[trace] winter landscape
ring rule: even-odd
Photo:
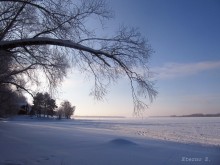
[[[0,0],[0,165],[220,165],[220,31],[220,0],[214,0]]]
[[[120,165],[124,164],[128,165],[165,164],[174,165],[201,164],[218,165],[220,162],[220,123],[219,118],[154,118],[136,119],[118,118],[114,119],[110,118],[76,119],[68,120],[46,119],[31,118],[24,116],[0,121],[0,165],[65,165],[104,165]]]

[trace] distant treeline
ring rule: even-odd
[[[123,116],[77,116],[77,115],[74,117],[78,118],[76,117],[81,118],[126,118]]]
[[[170,117],[220,117],[220,113],[216,114],[203,114],[199,113],[197,114],[183,115],[179,116],[173,115]]]

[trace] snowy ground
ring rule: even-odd
[[[117,119],[69,120],[40,120],[21,117],[11,120],[4,121],[0,120],[0,165],[91,165],[135,165],[160,164],[162,165],[167,164],[171,165],[182,164],[201,164],[220,165],[220,122],[219,118],[151,118],[140,120]]]

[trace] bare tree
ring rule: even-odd
[[[58,118],[61,119],[63,115],[66,119],[70,119],[70,117],[74,114],[75,110],[75,106],[72,106],[70,102],[68,101],[63,101],[61,104],[61,105],[58,110],[57,113]]]
[[[56,112],[57,118],[60,119],[64,116],[63,113],[64,115],[63,108],[61,107],[59,107]]]
[[[139,112],[147,107],[146,102],[141,97],[145,99],[148,96],[151,102],[157,93],[153,87],[153,83],[149,78],[149,71],[147,63],[152,52],[152,50],[150,46],[135,28],[120,27],[115,35],[107,37],[99,37],[86,21],[93,19],[99,19],[101,24],[112,17],[112,13],[108,6],[104,0],[79,0],[75,1],[67,0],[49,0],[45,1],[23,0],[2,0],[0,6],[0,56],[10,58],[11,60],[9,72],[0,74],[0,84],[9,84],[32,94],[32,90],[28,89],[27,83],[40,84],[39,71],[42,72],[52,89],[56,88],[62,81],[65,76],[69,67],[72,66],[85,73],[91,74],[94,78],[94,88],[91,93],[95,98],[100,99],[104,97],[107,92],[107,88],[110,83],[115,81],[125,75],[129,78],[134,104],[134,112]]]

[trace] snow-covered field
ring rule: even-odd
[[[138,119],[100,119],[102,118],[92,119],[56,120],[50,119],[51,120],[44,119],[40,120],[27,117],[18,117],[13,119],[0,121],[0,165],[91,165],[135,165],[160,164],[162,165],[167,164],[171,165],[182,164],[209,164],[220,165],[220,118],[149,118],[137,120]]]

